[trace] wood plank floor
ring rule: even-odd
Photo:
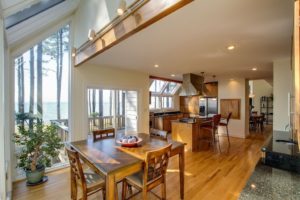
[[[252,133],[248,139],[231,138],[231,145],[228,149],[227,137],[220,137],[222,153],[212,150],[195,153],[186,152],[185,191],[185,200],[199,200],[203,199],[208,200],[237,199],[239,195],[251,174],[255,166],[261,155],[259,150],[270,135],[271,131],[271,127],[267,127],[264,133]],[[13,189],[13,200],[70,200],[70,183],[69,168],[53,172],[48,174],[50,180],[46,183],[35,187],[26,187],[24,181],[19,182],[14,184]],[[178,158],[175,157],[170,160],[167,176],[167,199],[175,200],[179,200],[179,185]],[[90,197],[91,200],[98,199],[102,199],[101,192]],[[157,199],[153,194],[149,193],[148,199],[152,200]],[[156,194],[160,195],[160,187],[153,190]],[[137,195],[134,199],[141,199],[141,196]],[[119,193],[121,192],[120,185],[119,186]]]

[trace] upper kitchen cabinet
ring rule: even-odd
[[[207,82],[209,83],[205,83],[206,90],[205,92],[205,96],[208,97],[218,97],[218,82]]]

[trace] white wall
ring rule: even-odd
[[[266,96],[270,97],[273,92],[273,88],[267,81],[263,80],[253,80],[253,94],[256,96],[253,99],[253,103],[254,107],[253,111],[258,111],[256,112],[260,113],[260,99],[262,96]]]
[[[238,78],[233,80],[231,79],[219,79],[218,82],[218,86],[219,114],[220,112],[220,100],[223,99],[241,99],[241,119],[231,119],[229,123],[229,135],[234,137],[245,138],[248,134],[248,130],[247,125],[245,120],[246,112],[246,91],[246,87],[248,87],[248,82],[244,79],[238,79]],[[218,133],[223,134],[227,132],[224,128],[220,128]]]
[[[70,124],[72,136],[72,140],[86,139],[88,131],[87,112],[87,87],[95,87],[111,89],[115,89],[138,90],[138,131],[148,133],[149,127],[149,75],[143,73],[109,67],[92,65],[85,64],[79,67],[71,69],[72,73],[71,80],[71,101]]]
[[[288,112],[288,93],[292,91],[292,83],[293,83],[291,67],[291,63],[290,59],[280,59],[282,60],[278,60],[274,61],[273,65],[274,89],[273,88],[274,94],[274,103],[273,101],[274,109],[273,126],[273,130],[276,130],[285,131],[285,126],[289,123]]]

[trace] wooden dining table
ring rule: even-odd
[[[139,133],[138,137],[142,138],[142,142],[140,142],[138,146],[133,148],[122,147],[115,141],[123,135],[117,135],[116,138],[110,138],[99,140],[94,142],[91,138],[84,140],[73,142],[69,145],[78,152],[83,161],[98,173],[104,176],[106,181],[106,199],[111,200],[118,199],[118,195],[116,183],[126,177],[141,170],[145,161],[146,155],[147,152],[159,149],[166,146],[171,143],[172,144],[171,157],[178,155],[179,157],[179,168],[180,190],[180,198],[184,200],[184,170],[185,166],[184,162],[184,143],[171,140],[166,141],[156,138],[152,138],[149,134]]]

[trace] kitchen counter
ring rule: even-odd
[[[281,199],[288,200],[300,200],[300,174],[299,174],[270,167],[259,162],[256,167],[255,170],[248,181],[245,187],[240,195],[239,200],[283,200]]]
[[[211,133],[207,130],[201,129],[201,124],[205,123],[208,119],[211,119],[208,117],[201,117],[197,118],[185,118],[177,120],[172,120],[172,138],[173,140],[182,142],[186,144],[185,149],[187,150],[191,150],[192,152],[196,152],[204,150],[207,150],[209,147],[209,143],[207,139],[207,138],[211,137]]]

